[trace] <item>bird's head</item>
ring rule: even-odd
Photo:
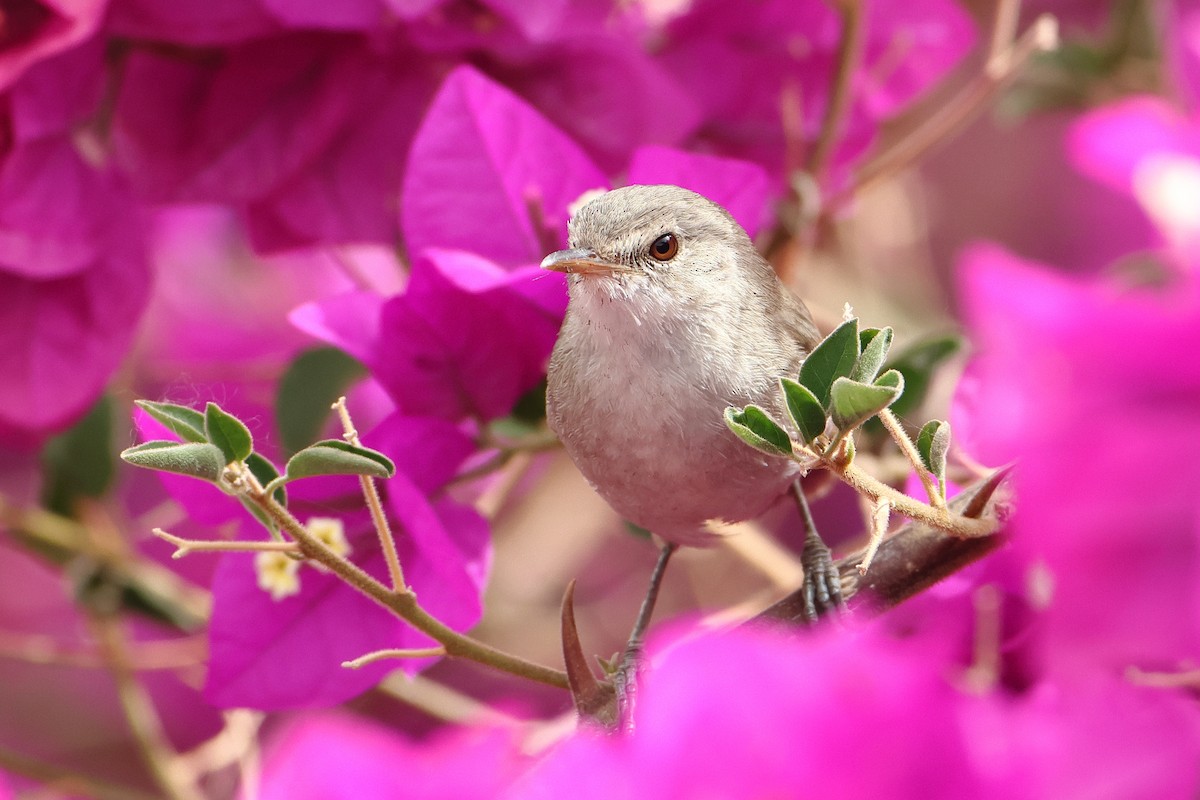
[[[569,223],[569,249],[549,254],[540,265],[545,269],[563,272],[569,276],[572,299],[627,300],[644,304],[658,303],[696,310],[713,305],[715,297],[745,290],[745,283],[775,279],[768,265],[758,255],[745,231],[722,207],[692,191],[669,185],[633,185],[605,192],[579,209]]]

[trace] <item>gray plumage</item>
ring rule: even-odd
[[[569,307],[549,364],[547,411],[550,424],[585,477],[621,515],[675,543],[703,544],[707,538],[703,525],[707,519],[737,521],[756,517],[787,489],[799,470],[790,460],[762,455],[739,441],[723,424],[724,407],[755,403],[786,420],[777,376],[794,376],[819,337],[807,308],[784,287],[741,227],[723,208],[695,193],[673,186],[630,186],[605,193],[581,208],[569,223],[570,250],[549,255],[542,266],[569,272]],[[668,261],[655,260],[650,248],[664,234],[673,234],[679,250]]]

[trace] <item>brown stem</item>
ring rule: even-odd
[[[1001,91],[1006,88],[1035,54],[1054,49],[1057,45],[1057,21],[1051,15],[1041,15],[1013,46],[989,60],[983,72],[945,105],[905,138],[867,165],[856,174],[850,185],[831,199],[829,209],[837,209],[870,188],[890,178],[919,160],[936,146],[955,136],[987,108]]]
[[[138,679],[128,656],[128,644],[120,622],[115,615],[117,603],[114,591],[111,602],[103,603],[105,607],[93,612],[91,617],[92,627],[116,685],[118,697],[131,730],[147,765],[164,795],[172,800],[204,800],[196,784],[193,777],[179,769],[178,755],[168,739],[151,696]]]
[[[362,491],[378,536],[387,566],[393,590],[397,592],[408,592],[393,535],[382,506],[378,491],[372,478],[364,475],[359,478]],[[362,446],[351,419],[343,395],[333,405],[343,425],[345,441],[356,447]]]
[[[540,665],[505,652],[453,630],[421,608],[414,593],[391,590],[351,562],[334,553],[309,533],[305,527],[271,497],[259,491],[253,491],[246,497],[268,514],[298,542],[305,556],[321,564],[363,594],[372,599],[442,645],[448,655],[472,660],[521,677],[565,689],[569,687],[565,672]]]
[[[836,4],[842,25],[834,76],[831,88],[829,103],[826,109],[818,139],[807,160],[806,170],[819,180],[835,148],[841,133],[841,128],[852,99],[851,90],[854,76],[861,61],[863,47],[864,19],[861,0],[841,0]]]
[[[12,775],[19,775],[47,784],[52,784],[57,791],[67,795],[81,794],[96,800],[157,800],[158,796],[149,794],[134,788],[112,783],[75,772],[63,767],[28,757],[0,747],[0,767]]]

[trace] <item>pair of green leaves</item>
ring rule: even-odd
[[[803,443],[808,444],[825,431],[830,420],[843,436],[895,402],[903,393],[904,379],[899,371],[890,369],[880,374],[893,338],[892,328],[859,330],[857,318],[845,322],[824,339],[803,362],[797,380],[779,378],[789,413]],[[792,451],[790,438],[784,429],[764,411],[755,405],[743,409],[727,408],[725,414],[727,425],[742,439],[758,449],[775,454],[790,455]]]
[[[260,454],[254,452],[252,435],[245,424],[210,401],[203,412],[181,405],[141,400],[136,404],[149,415],[179,437],[181,441],[155,440],[122,451],[121,458],[130,464],[160,471],[188,475],[217,484],[228,465],[242,462],[264,486],[279,480],[280,473],[276,466]],[[394,463],[382,453],[335,439],[321,441],[300,450],[287,461],[282,483],[303,478],[324,475],[355,475],[383,478],[391,477],[395,471]],[[274,495],[279,502],[287,503],[280,484]]]

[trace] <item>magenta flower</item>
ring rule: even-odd
[[[824,116],[840,31],[837,13],[828,4],[775,1],[747,7],[743,3],[716,0],[701,3],[666,26],[666,43],[659,58],[674,78],[700,104],[703,121],[697,137],[720,152],[760,162],[776,173],[785,165],[785,145],[781,123],[781,103],[797,104],[803,127],[798,144],[811,147]],[[833,163],[842,164],[861,155],[881,119],[892,114],[943,75],[970,50],[975,35],[970,20],[956,3],[940,0],[915,3],[892,0],[867,6],[863,66],[854,77],[853,105],[841,133]]]
[[[538,263],[545,253],[564,245],[568,206],[588,190],[606,187],[607,180],[573,141],[509,91],[468,67],[459,67],[448,76],[431,105],[413,142],[401,196],[401,226],[409,253],[416,256],[429,247],[448,248],[473,252],[507,268]]]
[[[457,419],[468,416],[490,419],[508,413],[517,399],[540,381],[566,304],[563,282],[532,267],[508,271],[472,253],[432,250],[416,261],[405,292],[383,302],[374,294],[360,292],[338,296],[298,309],[292,319],[307,331],[363,359],[403,413]]]
[[[4,36],[0,51],[0,90],[5,90],[12,86],[25,70],[40,61],[75,46],[92,34],[103,16],[106,4],[105,0],[30,0],[6,6],[4,13]]]
[[[61,428],[83,412],[96,399],[125,354],[149,294],[149,272],[137,228],[137,212],[112,176],[87,166],[66,138],[52,137],[17,144],[0,167],[0,295],[4,296],[5,311],[0,317],[0,368],[6,377],[0,385],[0,429],[38,434]]]
[[[136,39],[202,46],[237,43],[268,34],[279,29],[276,19],[268,13],[261,0],[173,0],[167,4],[155,0],[113,0],[107,25],[111,33]]]
[[[152,200],[242,202],[263,198],[321,154],[352,123],[359,108],[358,95],[345,89],[366,79],[366,57],[346,40],[309,34],[294,34],[228,47],[219,59],[197,59],[163,49],[134,49],[124,62],[111,138],[114,162],[140,192]]]
[[[976,415],[989,423],[976,431],[990,453],[1021,458],[1018,470],[1019,506],[1014,525],[1015,542],[1027,561],[1029,595],[1046,612],[1042,623],[1048,669],[1060,672],[1182,669],[1200,658],[1200,532],[1195,489],[1200,471],[1192,455],[1200,445],[1200,359],[1200,295],[1192,282],[1165,293],[1121,290],[1103,282],[1072,281],[992,247],[980,246],[964,255],[962,289],[967,315],[981,349]]]

